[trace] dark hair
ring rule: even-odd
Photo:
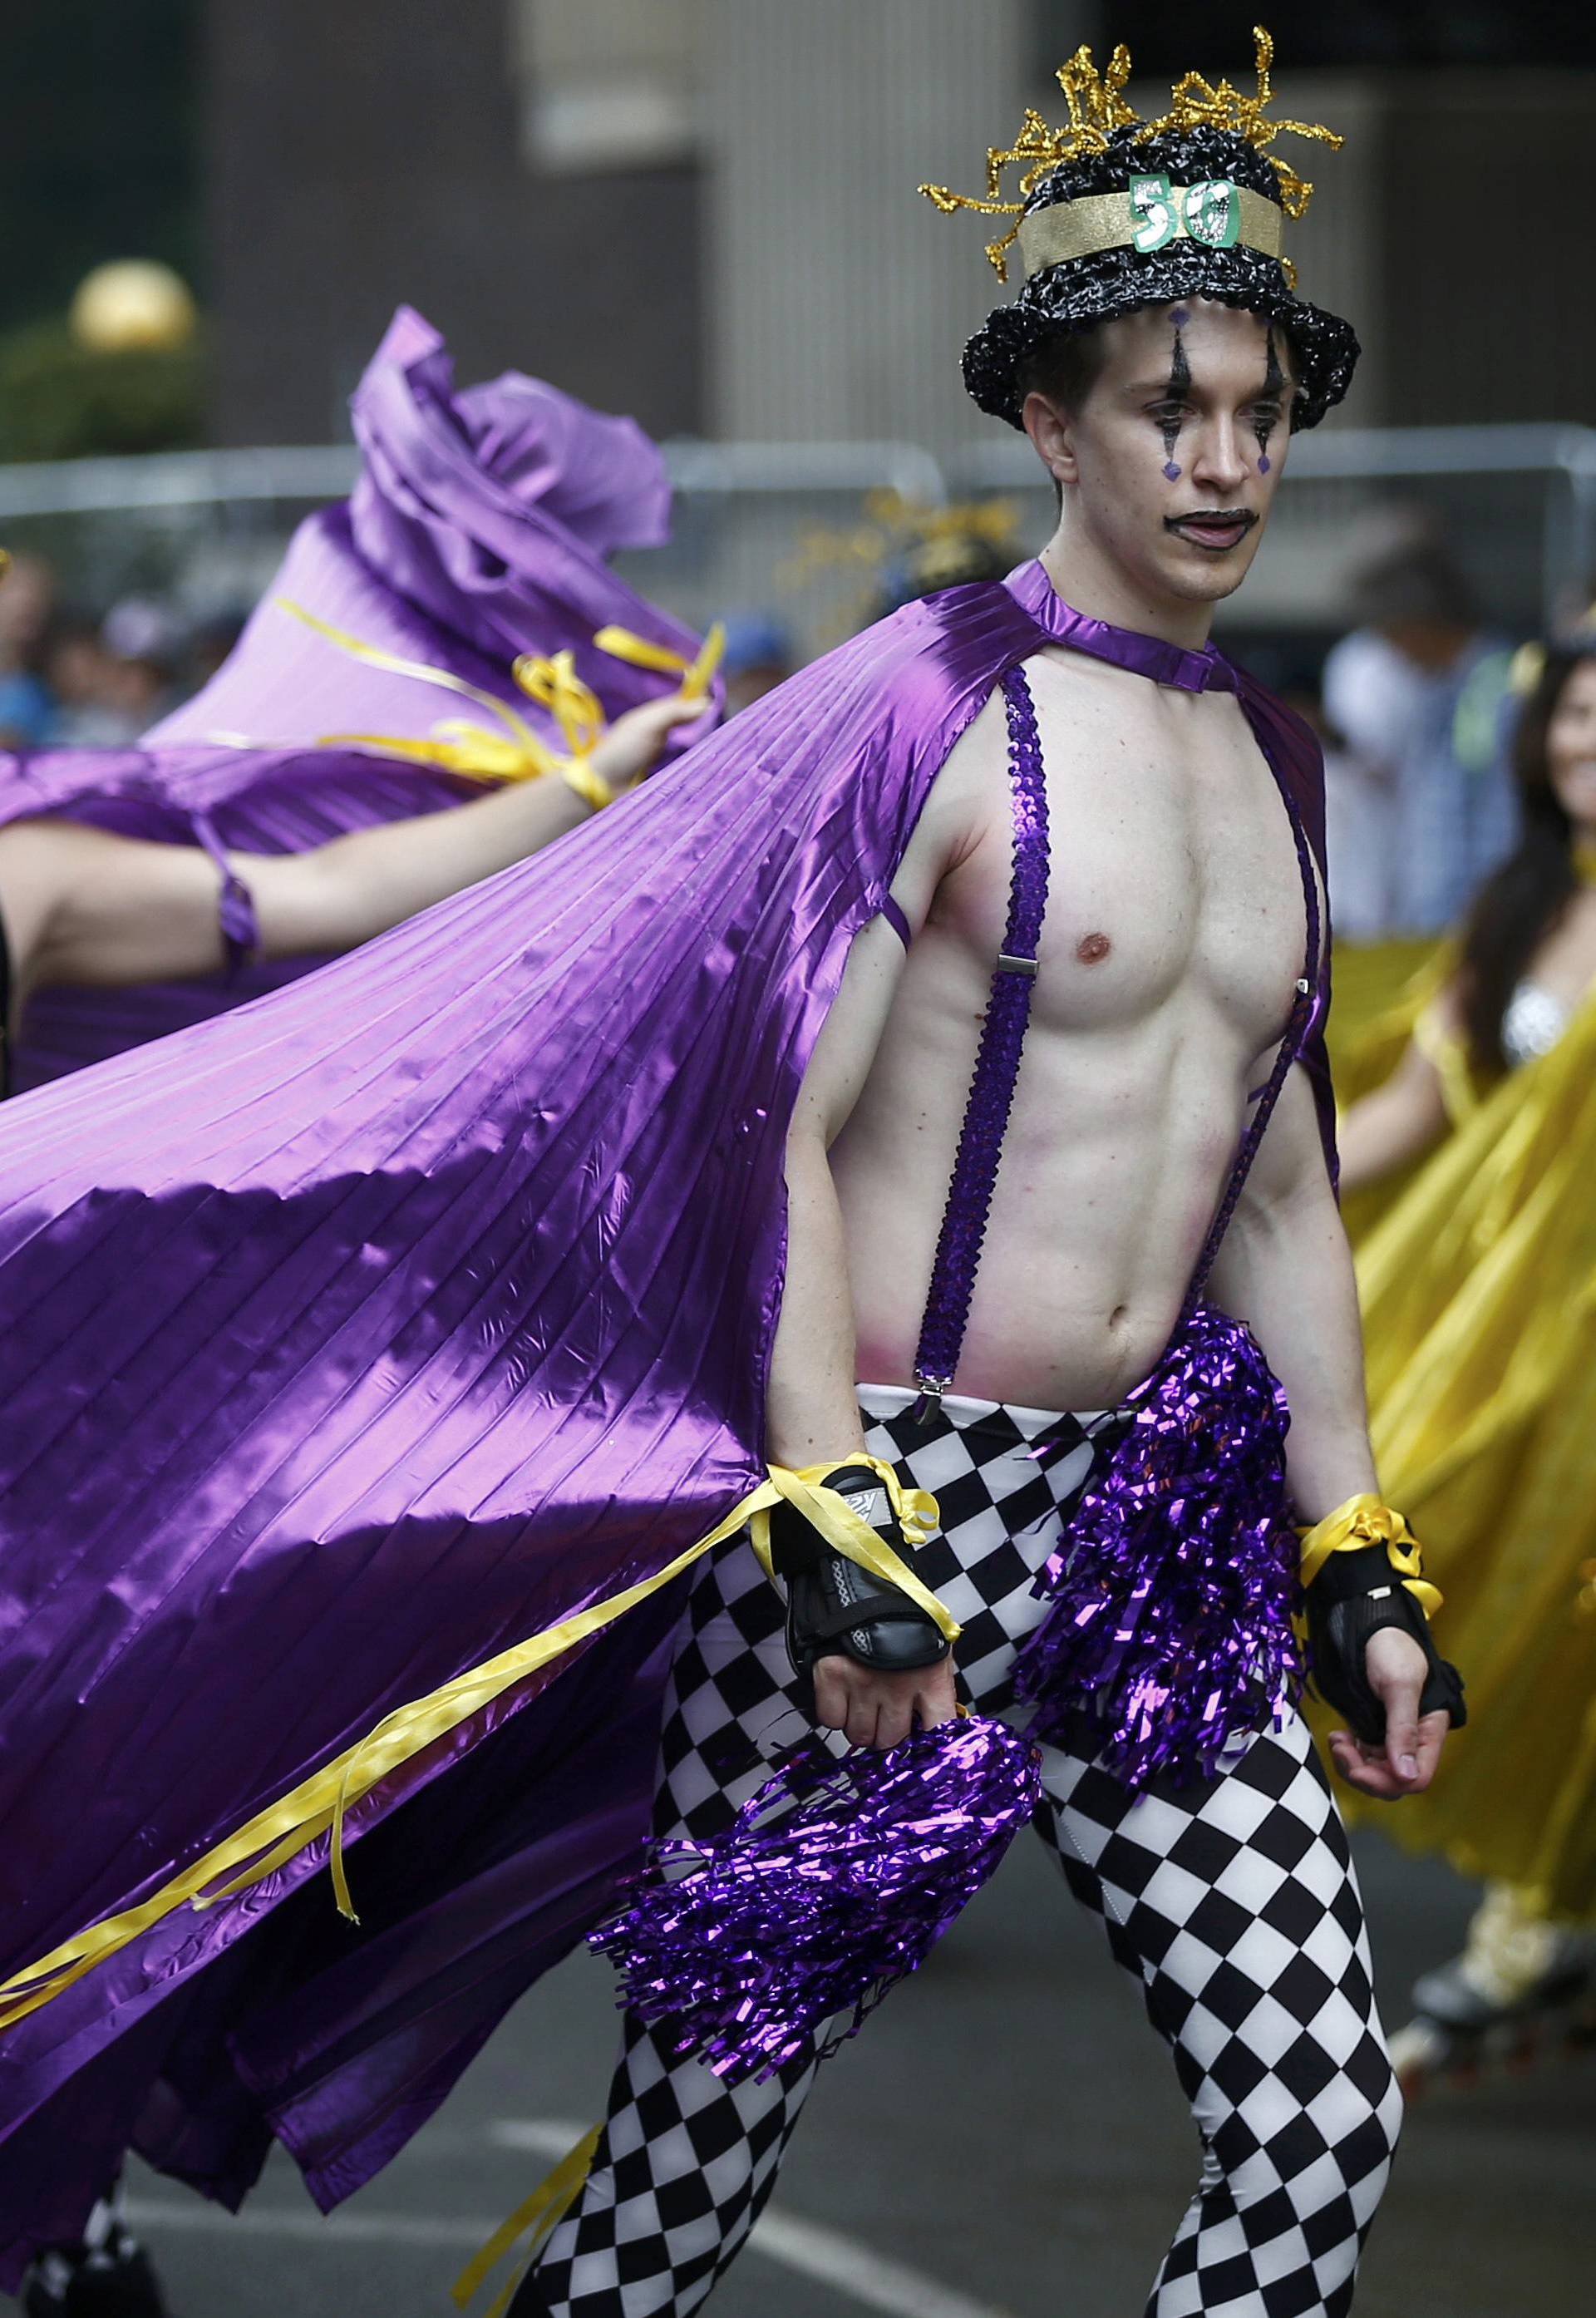
[[[1574,858],[1572,824],[1552,786],[1547,753],[1548,731],[1569,680],[1576,669],[1596,660],[1596,644],[1549,648],[1541,674],[1522,711],[1514,741],[1513,769],[1520,794],[1521,833],[1515,851],[1479,890],[1465,926],[1459,978],[1461,1009],[1469,1056],[1477,1069],[1489,1074],[1508,1066],[1502,1039],[1502,1020],[1515,991],[1540,945],[1559,921],[1579,888]]]
[[[1048,335],[1024,355],[1017,367],[1017,388],[1020,402],[1032,392],[1042,393],[1064,410],[1079,409],[1102,370],[1104,356],[1101,323],[1083,328],[1056,331]]]
[[[1021,409],[1029,393],[1039,392],[1065,411],[1079,411],[1103,366],[1102,324],[1084,328],[1051,332],[1021,357],[1015,373],[1017,401]],[[1063,488],[1056,477],[1051,478],[1056,504],[1062,510]]]

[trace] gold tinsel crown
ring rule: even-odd
[[[1116,45],[1101,74],[1085,43],[1055,74],[1069,105],[1069,122],[1054,129],[1029,107],[1012,147],[988,148],[986,195],[967,197],[942,185],[922,184],[918,189],[946,215],[963,208],[1016,220],[1007,235],[987,246],[986,256],[1001,281],[1008,281],[1006,252],[1015,240],[1029,195],[1053,169],[1082,155],[1105,152],[1116,130],[1135,126],[1137,143],[1168,133],[1210,128],[1237,135],[1262,151],[1284,130],[1339,148],[1345,139],[1323,125],[1264,116],[1272,97],[1273,39],[1262,26],[1253,27],[1257,90],[1246,96],[1226,78],[1215,86],[1197,71],[1188,71],[1173,85],[1170,111],[1144,122],[1122,94],[1131,74],[1131,57],[1125,43]],[[1314,189],[1279,154],[1265,151],[1278,178],[1280,207],[1293,220],[1302,217]],[[1015,201],[1002,199],[1002,172],[1016,162],[1022,166]]]

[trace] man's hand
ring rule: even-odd
[[[1330,1745],[1338,1772],[1356,1789],[1376,1799],[1392,1802],[1421,1792],[1430,1783],[1450,1722],[1445,1709],[1421,1717],[1417,1710],[1428,1671],[1423,1651],[1410,1636],[1393,1627],[1375,1632],[1367,1641],[1364,1664],[1367,1680],[1385,1710],[1385,1739],[1381,1747],[1367,1746],[1344,1729],[1331,1733]]]
[[[956,1705],[952,1656],[925,1668],[895,1673],[876,1673],[842,1654],[830,1654],[819,1660],[812,1670],[817,1719],[820,1725],[843,1731],[852,1744],[885,1749],[900,1744],[917,1725],[928,1730],[955,1719]]]

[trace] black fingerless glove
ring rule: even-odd
[[[1319,1694],[1365,1746],[1379,1747],[1385,1738],[1385,1708],[1368,1684],[1364,1658],[1371,1636],[1393,1626],[1409,1634],[1424,1652],[1429,1669],[1420,1702],[1421,1715],[1445,1709],[1454,1728],[1465,1724],[1464,1685],[1456,1668],[1437,1652],[1423,1610],[1392,1568],[1385,1545],[1374,1544],[1331,1553],[1305,1593],[1311,1676]]]
[[[771,1511],[769,1534],[773,1567],[788,1586],[787,1647],[795,1672],[807,1680],[820,1658],[840,1653],[874,1670],[888,1674],[919,1669],[941,1662],[950,1647],[934,1620],[897,1590],[885,1587],[865,1569],[828,1545],[797,1509],[785,1502]],[[838,1468],[825,1484],[898,1553],[907,1559],[910,1550],[883,1483],[867,1466]]]

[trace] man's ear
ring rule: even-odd
[[[1042,392],[1033,391],[1027,396],[1022,408],[1022,423],[1038,455],[1057,484],[1072,484],[1079,480],[1071,414]]]

